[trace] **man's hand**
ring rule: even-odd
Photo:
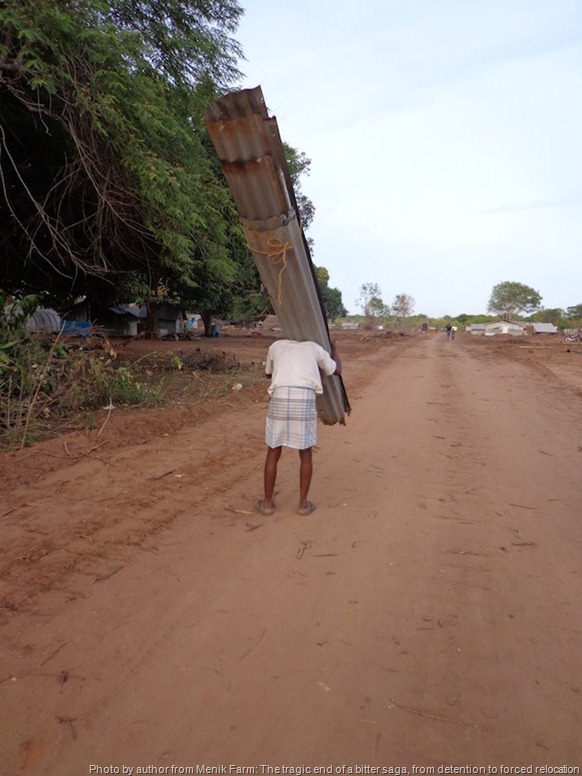
[[[331,358],[335,361],[336,365],[336,369],[333,375],[341,375],[342,371],[342,366],[341,359],[338,352],[337,348],[337,344],[335,340],[331,340]]]

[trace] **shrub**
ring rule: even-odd
[[[59,418],[69,418],[82,410],[93,409],[106,404],[137,404],[147,401],[159,402],[159,396],[143,383],[136,381],[128,368],[115,364],[116,354],[110,348],[107,352],[84,349],[77,344],[63,341],[60,335],[45,335],[27,332],[26,319],[36,305],[36,299],[28,297],[7,308],[1,307],[0,318],[0,446],[6,449],[21,448],[35,439]],[[0,304],[4,301],[0,291]]]

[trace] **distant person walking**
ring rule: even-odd
[[[451,324],[447,324],[446,329],[446,338],[447,340],[451,340],[453,336],[453,328]]]
[[[302,342],[283,339],[275,342],[270,346],[265,366],[265,374],[272,379],[269,391],[270,399],[266,422],[266,438],[267,451],[264,469],[264,498],[258,501],[256,507],[259,512],[265,515],[272,515],[276,507],[273,497],[277,473],[277,468],[283,446],[298,449],[300,461],[298,514],[310,515],[317,506],[307,499],[313,472],[312,449],[317,437],[317,422],[316,395],[323,393],[320,370],[329,376],[341,374],[342,366],[335,341],[331,343],[331,356],[319,344],[309,341]]]

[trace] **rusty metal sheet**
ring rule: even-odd
[[[315,341],[331,353],[330,337],[324,306],[303,230],[276,120],[269,116],[260,87],[231,93],[217,100],[207,109],[206,123],[235,203],[251,253],[280,322],[284,338]],[[323,375],[324,394],[317,397],[318,415],[326,425],[345,424],[345,415],[351,411],[343,380],[338,376],[327,377]]]

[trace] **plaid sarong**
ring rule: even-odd
[[[273,448],[283,446],[301,450],[311,447],[316,443],[317,431],[317,415],[315,391],[309,388],[302,388],[290,386],[276,387],[270,399],[266,422],[266,445]]]

